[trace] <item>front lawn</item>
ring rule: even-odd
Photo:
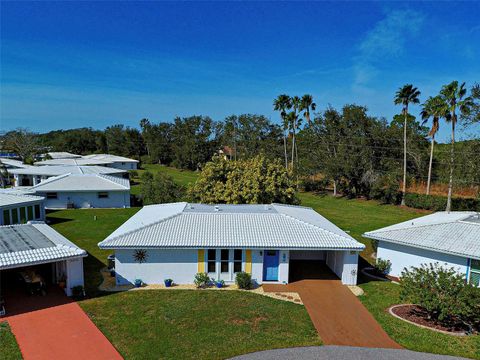
[[[417,351],[473,358],[480,359],[480,335],[476,335],[464,337],[459,337],[440,333],[430,330],[420,328],[393,317],[387,311],[389,306],[402,303],[399,297],[400,286],[386,282],[377,282],[374,281],[359,285],[365,291],[365,295],[358,297],[385,330],[391,338],[407,349]]]
[[[268,349],[301,346],[321,345],[321,341],[304,307],[299,305],[245,292],[229,291],[155,290],[125,292],[83,301],[79,303],[94,322],[126,359],[223,359],[241,354]]]
[[[339,198],[327,195],[318,195],[311,193],[299,193],[299,197],[301,201],[301,205],[311,207],[343,230],[347,232],[353,237],[367,246],[362,255],[368,262],[373,262],[371,255],[373,251],[370,240],[362,237],[363,233],[428,214],[428,211],[390,205],[383,205],[374,200],[370,200]]]
[[[0,322],[0,354],[2,360],[18,360],[22,359],[22,356],[15,338],[9,327],[8,323],[4,322]]]
[[[126,209],[82,209],[49,211],[47,214],[47,220],[52,227],[78,246],[88,252],[89,256],[84,259],[85,288],[89,296],[94,296],[98,291],[97,287],[101,283],[102,278],[99,270],[106,266],[108,256],[113,251],[100,250],[96,245],[137,212],[140,208],[128,208]]]

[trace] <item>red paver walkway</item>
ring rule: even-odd
[[[342,285],[340,280],[334,276],[324,274],[324,279],[309,279],[296,281],[286,285],[263,285],[264,291],[271,292],[281,292],[289,291],[298,292],[322,341],[328,345],[342,345],[364,347],[401,349],[400,345],[393,341],[359,300],[346,286]]]
[[[25,360],[44,360],[67,359],[91,360],[100,359],[104,360],[111,359],[122,359],[122,357],[108,340],[92,322],[78,304],[68,299],[57,291],[50,291],[46,297],[24,297],[23,312],[18,303],[11,307],[11,315],[5,318],[9,323],[18,343],[23,356]],[[26,308],[36,300],[36,308],[29,312]],[[46,306],[47,301],[51,302],[50,306]],[[40,303],[42,308],[38,309]]]

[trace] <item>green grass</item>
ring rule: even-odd
[[[121,293],[83,301],[79,303],[95,323],[126,359],[222,359],[249,352],[284,347],[321,345],[321,342],[304,307],[295,304],[269,298],[255,294],[233,291],[200,291],[178,290],[170,291],[151,290]]]
[[[102,280],[100,269],[106,266],[107,257],[113,251],[100,250],[96,245],[137,212],[140,208],[129,208],[127,209],[83,209],[50,211],[47,215],[47,219],[50,223],[50,225],[71,241],[90,254],[84,261],[85,283],[85,288],[88,295],[93,296],[98,292],[97,288]]]
[[[0,322],[0,356],[2,360],[17,360],[22,359],[22,356],[15,338],[9,327],[8,323],[4,322]]]
[[[365,295],[359,298],[362,302],[391,337],[402,346],[410,350],[480,359],[480,335],[475,335],[464,337],[458,337],[420,328],[395,318],[385,310],[392,305],[401,303],[399,296],[400,287],[394,284],[385,282],[371,282],[360,285],[365,292]]]
[[[301,205],[311,207],[343,230],[346,231],[353,237],[367,246],[362,255],[367,261],[372,262],[371,255],[373,251],[370,240],[362,237],[362,233],[421,216],[425,215],[429,212],[422,210],[407,208],[391,205],[383,205],[376,201],[372,200],[368,200],[337,198],[327,195],[323,196],[310,193],[300,193],[299,197],[301,201]]]
[[[190,183],[194,183],[198,177],[199,173],[194,171],[188,170],[183,170],[171,167],[169,167],[157,164],[143,164],[142,167],[143,169],[138,170],[139,178],[134,179],[135,184],[131,186],[131,194],[136,195],[140,194],[140,189],[141,183],[140,178],[141,174],[145,171],[149,171],[153,173],[161,172],[166,174],[172,177],[177,184],[187,187]]]

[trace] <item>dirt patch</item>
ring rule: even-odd
[[[428,312],[420,306],[411,304],[407,304],[403,305],[398,305],[391,307],[389,311],[394,315],[402,319],[412,323],[419,326],[446,333],[449,333],[453,335],[464,335],[468,329],[460,324],[455,324],[449,325],[443,324],[436,320],[429,317]]]

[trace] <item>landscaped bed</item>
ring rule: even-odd
[[[0,358],[3,360],[18,360],[22,359],[22,356],[15,338],[9,327],[8,323],[4,322],[0,322]]]
[[[152,291],[132,291],[113,294],[80,302],[82,307],[101,330],[126,359],[170,358],[175,359],[222,359],[245,353],[275,348],[320,345],[321,341],[304,307],[291,303],[273,299],[246,292],[226,291],[150,290]]]
[[[400,286],[388,282],[373,281],[359,285],[366,293],[359,298],[393,340],[394,340],[404,347],[410,350],[480,359],[480,335],[460,336],[453,336],[428,329],[421,328],[415,325],[406,322],[391,315],[388,310],[391,306],[403,303],[400,299]]]

